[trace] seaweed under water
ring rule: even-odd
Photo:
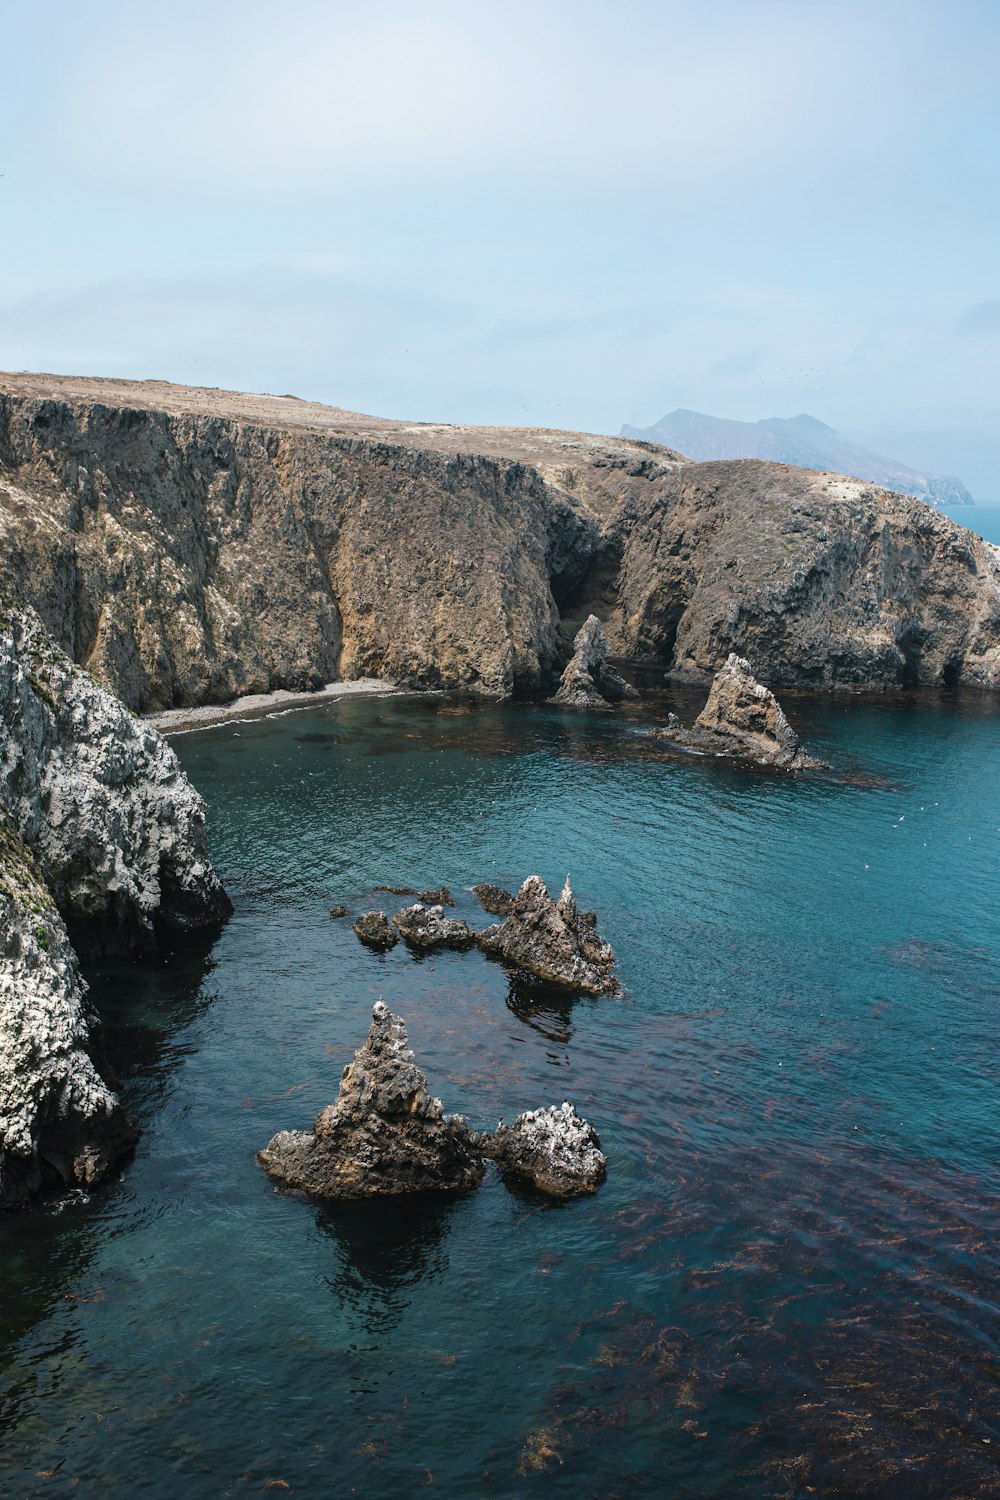
[[[209,805],[214,858],[226,876],[237,911],[213,947],[145,965],[102,965],[88,974],[128,1104],[145,1126],[135,1159],[110,1186],[0,1220],[0,1484],[9,1495],[398,1495],[426,1487],[451,1496],[893,1497],[990,1496],[999,1493],[1000,1189],[996,1015],[1000,989],[1000,922],[992,889],[1000,827],[998,707],[988,698],[803,702],[808,747],[859,779],[778,776],[722,763],[652,759],[639,732],[667,703],[653,695],[621,716],[419,699],[339,700],[306,713],[179,738],[178,753]],[[504,1188],[491,1167],[480,1190],[453,1198],[323,1206],[275,1192],[253,1157],[276,1129],[305,1126],[332,1097],[380,995],[402,1016],[434,1092],[480,1127],[568,1096],[600,1132],[609,1176],[596,1197],[564,1205]],[[567,872],[619,955],[622,996],[578,999],[537,986],[474,953],[370,953],[328,909],[393,905],[384,887],[451,887],[457,916],[486,925],[470,887],[483,878],[509,886],[535,871],[557,886]]]

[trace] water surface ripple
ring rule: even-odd
[[[989,698],[788,703],[813,748],[851,776],[798,778],[658,755],[641,733],[666,701],[607,718],[434,699],[358,700],[176,740],[185,767],[209,802],[214,857],[227,878],[237,912],[219,940],[154,966],[105,965],[89,974],[128,1100],[145,1127],[136,1159],[110,1188],[0,1221],[4,1293],[0,1318],[0,1487],[9,1496],[401,1496],[426,1486],[450,1497],[606,1497],[993,1496],[1000,1492],[997,1404],[1000,1171],[996,1022],[1000,972],[995,874],[1000,825],[1000,711]],[[456,1200],[322,1207],[275,1193],[253,1159],[274,1130],[305,1125],[331,1098],[380,994],[403,1015],[435,1091],[479,1126],[567,1096],[597,1125],[609,1158],[608,1182],[595,1199],[564,1206],[508,1193],[490,1171],[480,1191]],[[556,885],[567,873],[620,955],[622,997],[576,1000],[531,988],[478,954],[369,954],[328,906],[395,908],[374,885],[451,885],[460,915],[485,921],[468,889],[480,878],[511,885],[535,870]]]

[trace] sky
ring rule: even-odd
[[[379,415],[427,420],[543,425],[616,433],[623,421],[645,427],[678,405],[745,420],[808,412],[906,464],[959,475],[977,498],[1000,501],[1000,12],[999,0],[461,0],[282,0],[31,0],[0,0],[5,68],[0,104],[0,369],[124,376],[297,395]]]

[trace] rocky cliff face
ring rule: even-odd
[[[551,588],[573,584],[593,552],[597,523],[560,500],[535,470],[519,462],[473,452],[436,452],[377,433],[321,430],[214,415],[9,394],[0,398],[0,533],[10,574],[25,581],[30,601],[58,641],[131,707],[144,709],[222,700],[234,695],[370,675],[426,687],[471,688],[495,697],[538,687],[557,659],[559,615]]]
[[[706,678],[736,650],[773,686],[872,687],[924,684],[1000,686],[1000,552],[919,501],[840,477],[758,461],[691,462],[651,443],[531,429],[480,429],[382,421],[286,398],[240,396],[157,384],[0,376],[0,576],[18,584],[58,642],[131,706],[146,709],[224,700],[241,693],[372,674],[418,687],[464,688],[493,696],[552,687],[568,657],[571,632],[592,613],[603,623],[613,654],[668,668],[681,677]]]
[[[0,1209],[21,1205],[50,1184],[88,1186],[105,1176],[117,1159],[133,1145],[139,1132],[120,1106],[106,1071],[98,1072],[95,1018],[89,1013],[84,983],[66,929],[30,851],[10,829],[0,826],[0,1075]]]
[[[597,572],[615,577],[605,623],[614,649],[626,656],[668,664],[677,676],[703,680],[734,652],[753,661],[755,671],[772,685],[822,688],[968,684],[996,689],[1000,684],[1000,550],[915,499],[872,488],[857,481],[754,461],[732,461],[677,467],[626,500],[607,526]]]
[[[93,1044],[92,1022],[74,947],[83,955],[150,953],[165,933],[209,927],[229,913],[229,902],[207,858],[203,803],[183,775],[172,751],[150,727],[139,722],[54,645],[31,610],[0,608],[0,1063],[0,1204],[22,1201],[51,1181],[86,1184],[98,1180],[135,1140],[135,1130],[123,1114]]]

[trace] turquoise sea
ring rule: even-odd
[[[209,802],[213,850],[237,909],[218,941],[152,966],[107,965],[89,974],[129,1102],[145,1129],[134,1161],[103,1191],[0,1221],[0,1492],[5,1496],[337,1496],[562,1497],[995,1496],[1000,1490],[997,1366],[1000,1315],[1000,1101],[996,1039],[1000,984],[1000,702],[977,694],[786,702],[792,718],[834,773],[801,778],[655,754],[641,728],[697,704],[655,689],[623,718],[415,697],[357,700],[177,738],[182,763]],[[434,1091],[479,1126],[567,1096],[599,1129],[610,1166],[597,1197],[562,1206],[508,1192],[493,1173],[467,1198],[331,1208],[276,1193],[253,1157],[277,1128],[305,1126],[330,1099],[381,995],[402,1015]],[[468,889],[480,878],[512,885],[533,871],[559,886],[567,872],[621,958],[622,997],[576,1000],[531,989],[477,953],[372,955],[328,906],[395,908],[377,885],[451,885],[460,915],[485,921]]]

